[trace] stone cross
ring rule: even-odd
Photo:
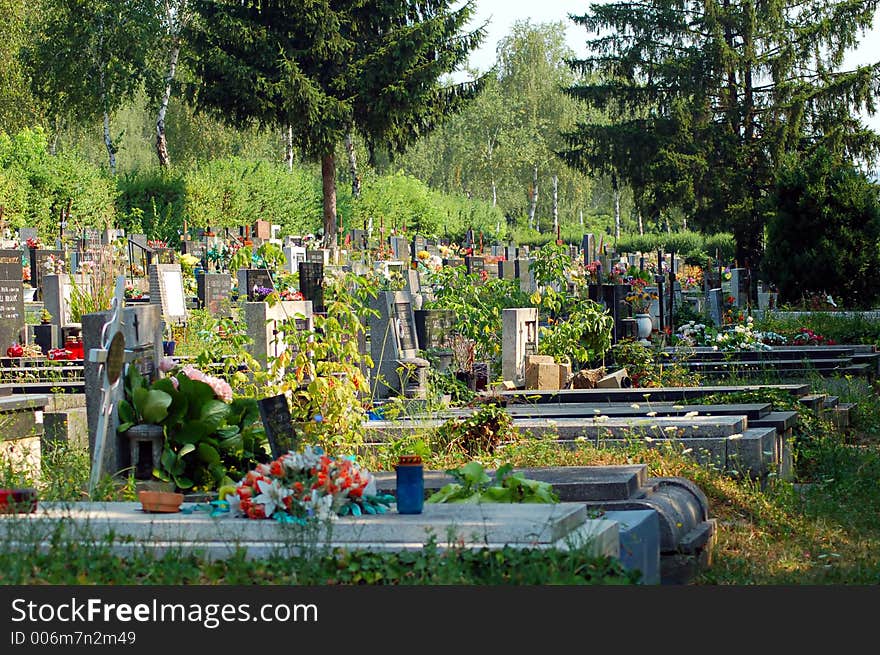
[[[99,369],[102,381],[102,398],[101,411],[99,415],[89,484],[89,495],[93,494],[100,479],[108,428],[116,401],[117,392],[125,358],[125,341],[121,328],[125,286],[125,276],[118,276],[116,280],[115,293],[111,307],[109,320],[105,323],[101,337],[102,348],[92,349],[88,352],[89,361],[99,363]]]

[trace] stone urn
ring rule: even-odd
[[[653,325],[652,320],[650,315],[646,313],[639,313],[634,315],[637,327],[637,338],[642,341],[647,341],[652,333]]]

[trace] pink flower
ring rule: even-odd
[[[175,366],[174,360],[170,357],[162,357],[158,365],[160,372],[166,373],[172,370]]]
[[[188,378],[208,384],[213,390],[216,397],[224,402],[231,402],[232,398],[232,390],[230,385],[225,381],[219,378],[208,375],[191,365],[186,365],[181,370]]]

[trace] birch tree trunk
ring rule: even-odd
[[[284,136],[285,142],[285,159],[289,172],[292,172],[294,159],[293,134],[292,125],[287,124]]]
[[[168,69],[165,80],[166,85],[164,89],[157,116],[156,129],[156,151],[160,166],[167,168],[170,164],[170,156],[168,152],[167,145],[165,125],[165,121],[172,90],[172,85],[175,75],[180,52],[180,48],[179,41],[176,41],[170,52]]]
[[[360,193],[360,181],[357,168],[356,153],[351,131],[345,134],[344,143],[348,159],[349,170],[351,178],[352,197],[358,200]]]
[[[103,122],[104,142],[108,153],[110,174],[115,176],[116,172],[116,147],[114,146],[110,132],[110,120],[109,113],[106,109],[103,114]]]
[[[614,197],[614,211],[615,233],[615,243],[619,240],[620,234],[621,219],[620,210],[620,190],[616,175],[612,176],[612,182]],[[641,218],[640,220],[640,234],[641,232]]]
[[[555,232],[558,236],[559,229],[558,210],[558,176],[554,175],[552,179],[553,183],[552,205],[553,225],[554,234]]]
[[[535,225],[535,219],[538,194],[538,168],[536,164],[533,169],[533,178],[528,212],[529,228],[535,228],[540,232],[539,225]]]
[[[336,183],[335,154],[331,151],[322,155],[321,162],[323,201],[324,246],[328,248],[336,247],[338,242],[337,238]]]

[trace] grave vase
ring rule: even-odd
[[[645,341],[650,337],[653,327],[653,323],[650,315],[645,313],[639,313],[634,316],[637,326],[637,335],[639,339]]]

